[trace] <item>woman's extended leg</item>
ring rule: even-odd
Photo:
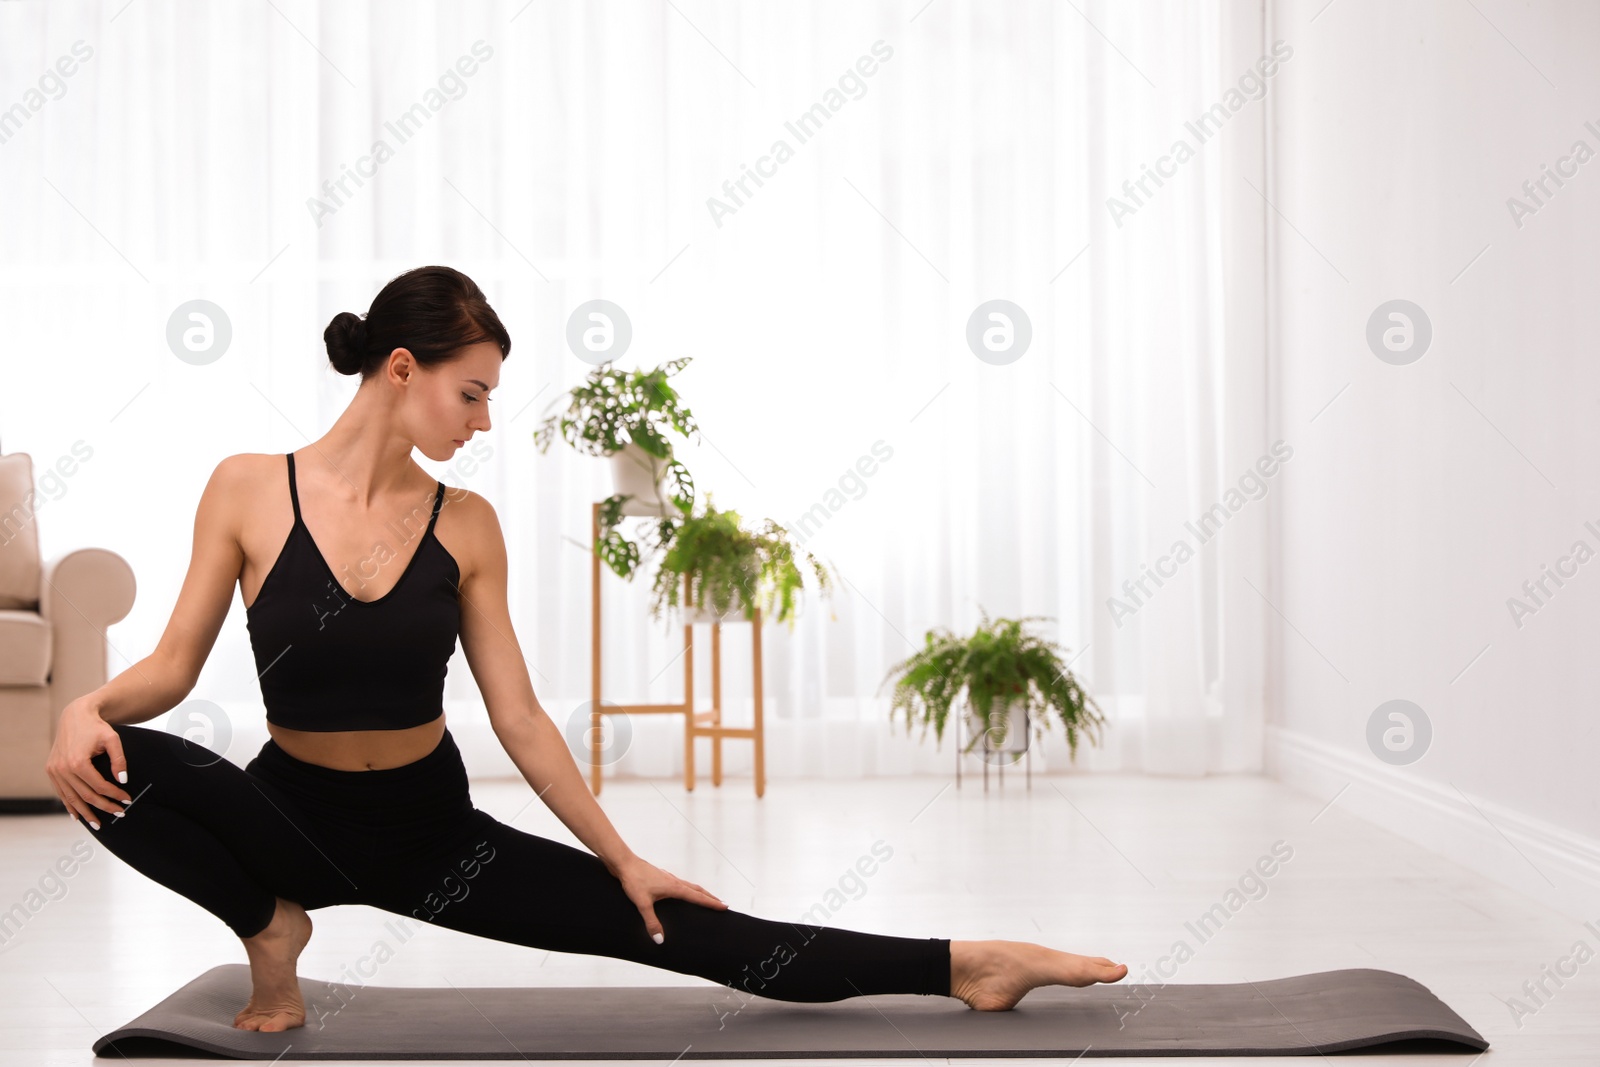
[[[760,996],[787,1001],[833,1001],[860,995],[884,993],[950,994],[950,940],[901,937],[761,918],[732,909],[715,909],[675,898],[658,899],[653,907],[664,929],[664,944],[657,945],[647,933],[642,915],[601,860],[589,852],[512,828],[475,809],[451,844],[427,863],[394,870],[393,891],[365,902],[444,927],[510,943],[565,952],[615,957],[701,977]]]

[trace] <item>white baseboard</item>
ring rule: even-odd
[[[1332,804],[1582,921],[1594,921],[1600,912],[1600,841],[1475,796],[1465,797],[1450,785],[1427,779],[1407,770],[1379,765],[1371,758],[1305,734],[1268,725],[1266,736],[1266,773],[1290,787],[1325,800],[1336,797]]]

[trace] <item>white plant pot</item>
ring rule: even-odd
[[[968,700],[966,707],[966,723],[969,739],[977,739],[974,750],[1021,753],[1028,749],[1030,724],[1024,700],[1019,697],[1006,704],[996,703],[991,711],[989,737],[983,738],[984,722]]]
[[[666,472],[667,460],[655,457],[631,441],[621,450],[610,455],[614,493],[628,495],[620,510],[623,516],[663,516],[675,509],[672,503],[661,495],[661,484]]]
[[[686,606],[681,613],[681,622],[688,625],[745,621],[742,602],[736,594],[727,612],[719,616],[709,603],[704,607]]]

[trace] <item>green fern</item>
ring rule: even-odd
[[[982,623],[970,637],[960,638],[943,628],[926,631],[923,647],[890,669],[878,691],[895,678],[890,709],[891,722],[903,713],[908,737],[915,722],[922,722],[924,739],[931,724],[939,745],[952,708],[963,693],[988,733],[988,728],[1009,729],[1002,710],[1013,699],[1022,702],[1013,714],[1026,712],[1048,730],[1052,711],[1063,724],[1074,761],[1081,734],[1098,744],[1105,721],[1103,712],[1062,661],[1060,647],[1022,629],[1024,623],[1045,617],[989,620],[985,612]],[[984,735],[974,736],[964,751],[971,751]]]

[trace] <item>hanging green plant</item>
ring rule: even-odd
[[[630,492],[617,492],[602,501],[599,513],[600,528],[594,549],[614,573],[631,580],[644,558],[671,540],[678,519],[692,510],[696,490],[691,472],[673,453],[670,432],[690,441],[699,433],[694,417],[668,379],[693,360],[683,356],[648,370],[618,370],[608,362],[598,366],[565,395],[566,410],[549,415],[532,436],[541,453],[558,437],[586,456],[620,457],[621,466],[613,469],[627,475],[635,466],[649,471],[641,486]],[[634,503],[645,504],[644,510],[631,513],[652,518],[631,541],[619,528]],[[551,406],[564,402],[559,396]]]

